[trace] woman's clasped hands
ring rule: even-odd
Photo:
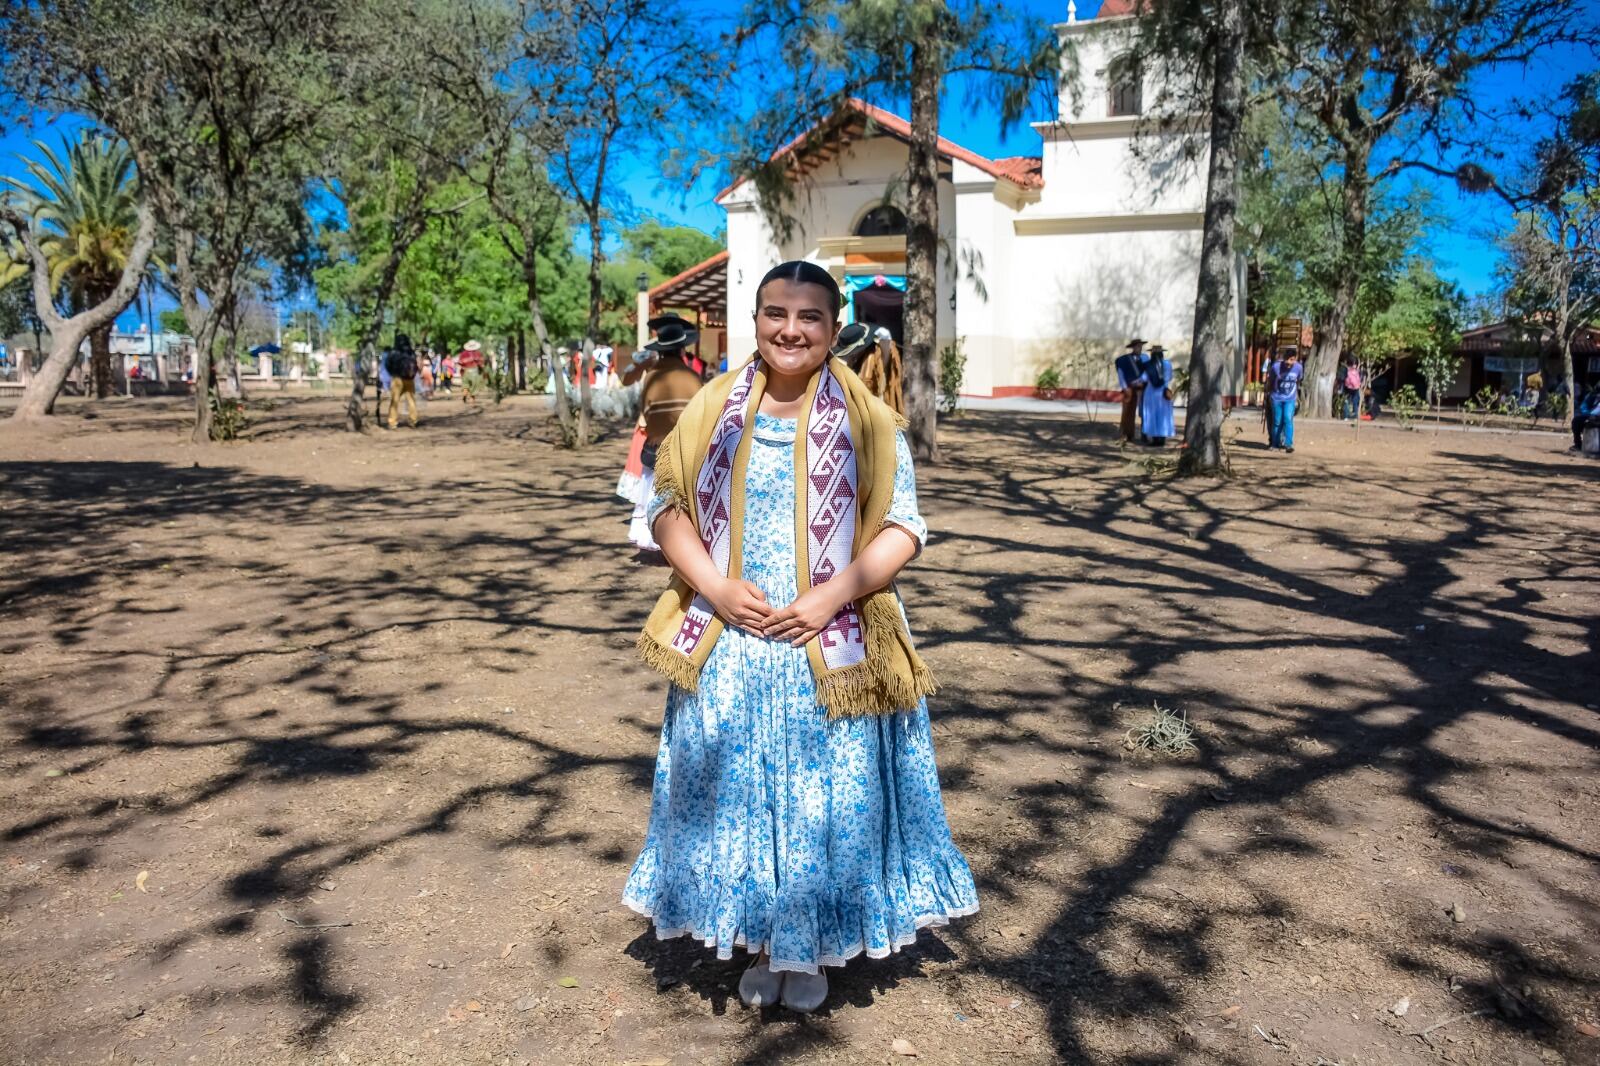
[[[725,579],[715,587],[705,591],[706,598],[723,621],[755,636],[784,641],[793,646],[802,646],[821,632],[844,605],[825,583],[808,590],[787,606],[778,608],[769,604],[760,588],[748,580]]]

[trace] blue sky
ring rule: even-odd
[[[1505,210],[1492,198],[1461,195],[1450,182],[1431,180],[1443,220],[1430,239],[1443,273],[1471,294],[1493,289],[1496,257],[1491,238],[1506,222]],[[723,212],[712,202],[726,175],[705,175],[689,189],[667,185],[647,161],[630,161],[621,183],[637,215],[648,215],[714,232],[723,226]],[[1039,138],[1025,123],[1003,132],[991,116],[963,108],[959,90],[946,94],[942,134],[969,149],[990,156],[1030,155],[1039,153]],[[1538,96],[1557,88],[1586,65],[1593,68],[1595,60],[1572,51],[1549,50],[1526,68],[1504,69],[1484,76],[1477,86],[1480,99],[1496,101],[1518,96]],[[70,119],[38,122],[33,129],[7,128],[0,136],[0,174],[21,174],[18,154],[33,155],[31,139],[41,136],[52,143],[78,126]],[[741,4],[702,0],[692,5],[703,14],[708,34],[737,15]],[[1020,6],[1040,19],[1065,20],[1066,0],[1018,0]],[[119,319],[120,328],[137,328],[143,313],[131,310]],[[1077,12],[1082,19],[1098,8],[1097,0],[1085,0]],[[1512,128],[1501,131],[1509,142],[1527,136],[1530,131]],[[1051,117],[1042,106],[1030,121]],[[877,101],[905,114],[892,101]]]

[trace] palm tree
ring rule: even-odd
[[[123,143],[86,132],[74,144],[62,139],[64,158],[41,141],[33,142],[44,161],[23,160],[32,183],[9,175],[0,179],[14,190],[23,209],[30,214],[50,269],[50,291],[62,293],[71,314],[98,305],[115,291],[133,245],[138,222],[137,180],[133,156]],[[110,336],[115,322],[110,322],[90,334],[91,366],[97,396],[103,398],[111,391]],[[0,282],[26,270],[25,261],[0,274]]]

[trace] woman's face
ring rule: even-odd
[[[778,279],[767,283],[759,293],[755,321],[758,352],[772,372],[789,377],[808,376],[826,361],[837,330],[837,310],[831,306],[833,294],[821,285]]]

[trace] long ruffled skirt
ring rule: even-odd
[[[918,931],[976,911],[979,903],[970,869],[951,838],[942,803],[926,707],[895,715],[828,721],[817,700],[805,650],[726,629],[702,672],[699,694],[670,690],[657,763],[647,840],[627,882],[623,901],[652,920],[661,938],[691,934],[729,959],[735,947],[769,951],[773,969],[815,973],[820,966],[838,966],[859,953],[878,959],[913,942]]]

